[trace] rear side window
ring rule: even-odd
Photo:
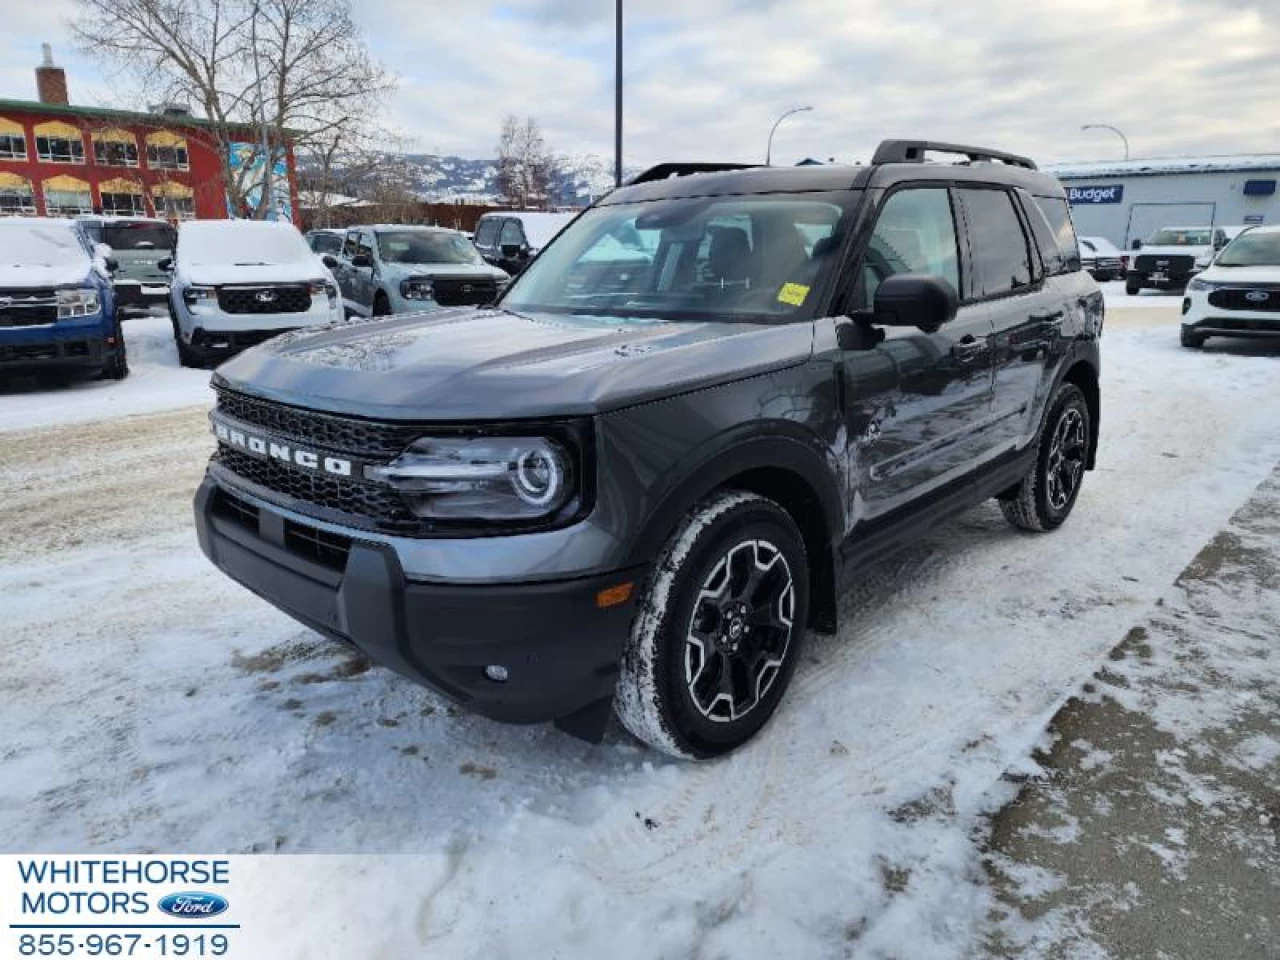
[[[1026,237],[1009,193],[1001,189],[962,189],[957,191],[965,210],[968,224],[971,255],[974,265],[973,292],[976,297],[992,297],[1031,286],[1033,273],[1031,256]]]
[[[357,255],[369,256],[372,259],[374,253],[372,243],[372,235],[361,232],[358,237]]]
[[[859,284],[862,290],[860,301],[863,306],[871,306],[880,283],[890,276],[900,273],[920,273],[938,276],[946,280],[959,292],[960,288],[958,252],[955,225],[948,191],[944,188],[908,188],[892,194],[882,207],[864,258]]]
[[[1073,272],[1081,269],[1077,239],[1071,219],[1067,202],[1060,198],[1035,197],[1035,202],[1047,221],[1053,233],[1057,249],[1062,259],[1061,270],[1049,270],[1050,273],[1063,272]],[[1035,217],[1029,217],[1034,225]]]
[[[477,245],[489,247],[494,245],[500,222],[496,219],[485,219],[480,222],[475,235],[474,241]]]

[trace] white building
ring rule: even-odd
[[[1078,234],[1104,237],[1127,250],[1163,226],[1227,226],[1280,222],[1280,200],[1277,195],[1277,183],[1280,179],[1280,155],[1242,155],[1194,158],[1139,159],[1106,163],[1071,163],[1047,166],[1047,171],[1057,176],[1066,188]]]

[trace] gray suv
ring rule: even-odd
[[[784,695],[809,631],[833,632],[846,579],[926,531],[991,497],[1018,529],[1050,532],[1070,515],[1097,448],[1103,295],[1083,269],[1062,186],[1027,159],[978,148],[914,141],[885,141],[867,167],[744,168],[710,164],[661,165],[598,202],[546,247],[491,309],[463,308],[292,333],[242,354],[214,374],[216,452],[194,501],[200,547],[221,570],[296,618],[494,720],[548,722],[598,741],[612,712],[641,740],[680,757],[709,758],[742,745],[765,724]],[[924,163],[930,153],[959,154],[962,163]]]
[[[167,220],[153,218],[85,215],[75,218],[92,241],[105,244],[111,248],[111,255],[118,265],[113,277],[117,305],[124,310],[147,310],[152,307],[164,306],[167,302],[170,280],[169,274],[161,267],[161,262],[171,257],[175,247],[177,231]]]

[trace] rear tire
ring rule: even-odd
[[[998,501],[1007,521],[1016,528],[1034,532],[1048,532],[1061,526],[1073,509],[1081,487],[1091,444],[1093,426],[1085,395],[1077,385],[1065,383],[1059,389],[1051,405],[1038,441],[1036,459],[1029,472],[1017,486]]]
[[[622,724],[641,741],[676,757],[705,760],[730,752],[750,740],[770,718],[784,694],[800,655],[808,610],[808,565],[802,538],[792,518],[774,502],[746,491],[725,491],[710,496],[687,515],[665,546],[651,573],[622,656],[615,707]]]
[[[1180,333],[1180,340],[1183,347],[1194,349],[1199,349],[1203,347],[1206,337],[1196,333],[1192,330],[1186,327],[1182,327]]]
[[[171,306],[170,313],[174,339],[180,366],[187,368],[199,368],[203,366],[200,360],[183,339],[178,321]]]

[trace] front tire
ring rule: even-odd
[[[1187,348],[1198,349],[1203,347],[1206,337],[1196,333],[1191,329],[1184,326],[1180,332],[1180,341],[1182,346]]]
[[[1016,528],[1036,532],[1046,532],[1058,528],[1069,516],[1078,497],[1091,445],[1093,425],[1085,395],[1078,386],[1067,382],[1060,387],[1052,403],[1038,442],[1037,456],[1031,469],[1017,486],[998,502],[1007,521]]]
[[[117,381],[125,379],[130,373],[127,358],[127,351],[121,322],[118,313],[114,323],[114,337],[117,345],[114,352],[103,368],[102,373],[103,378]]]
[[[199,358],[184,341],[177,317],[171,305],[170,314],[174,340],[180,366],[187,368],[199,368],[203,366]]]
[[[784,694],[799,656],[808,612],[808,563],[802,538],[792,518],[773,501],[746,491],[725,491],[711,496],[689,512],[667,543],[653,569],[622,656],[615,708],[624,726],[640,740],[675,757],[706,760],[729,752],[750,740],[770,718]]]
[[[1142,288],[1141,284],[1131,281],[1126,281],[1125,291],[1127,295],[1132,296],[1140,294]]]

